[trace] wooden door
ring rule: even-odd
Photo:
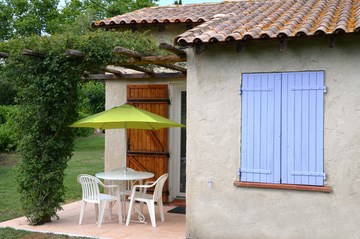
[[[152,131],[150,130],[145,130],[129,129],[127,135],[127,166],[138,171],[146,171],[154,173],[155,176],[152,180],[156,179],[163,174],[168,172],[168,162],[169,158],[168,143],[168,129],[161,129]],[[168,118],[169,97],[168,94],[168,85],[127,85],[127,103],[148,111],[162,116]],[[163,199],[166,203],[168,192],[168,182],[166,181],[163,191]]]

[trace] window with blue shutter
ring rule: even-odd
[[[241,91],[242,95],[241,160],[240,181],[251,182],[315,185],[322,186],[325,175],[323,161],[323,130],[324,99],[323,95],[325,91],[323,71],[310,72],[266,73],[243,74]]]

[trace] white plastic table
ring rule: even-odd
[[[120,170],[118,171],[100,172],[95,175],[98,178],[106,180],[119,181],[120,186],[120,190],[126,190],[126,181],[134,181],[139,180],[141,185],[142,184],[142,180],[147,179],[154,177],[154,174],[150,172],[132,171],[128,171]],[[123,222],[125,222],[126,218],[126,197],[124,194],[121,198],[122,204],[121,202],[122,208],[122,214]]]
[[[141,180],[150,178],[154,177],[154,174],[150,172],[132,171],[128,171],[120,170],[118,171],[113,171],[96,173],[96,177],[106,180],[115,180],[122,181],[137,180]]]

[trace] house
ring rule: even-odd
[[[186,147],[186,202],[187,206],[186,227],[188,238],[296,238],[317,239],[360,238],[358,224],[360,217],[360,102],[360,0],[250,0],[203,4],[147,8],[96,22],[93,27],[144,30],[150,30],[150,34],[185,49],[187,56],[187,76],[182,78],[166,79],[107,80],[107,108],[125,102],[132,86],[154,87],[160,85],[170,91],[170,119],[179,120],[186,114],[186,146],[177,129],[170,129],[169,142],[170,159],[169,164],[170,177],[169,182],[170,200],[180,195],[179,173],[181,158],[181,147]],[[111,168],[121,151],[121,134],[106,135],[106,167]]]

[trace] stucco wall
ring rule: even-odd
[[[351,39],[338,38],[334,48],[330,48],[328,39],[290,41],[287,50],[280,51],[278,41],[262,41],[254,43],[246,43],[242,51],[237,54],[236,45],[209,46],[200,54],[195,56],[189,49],[188,62],[187,95],[187,211],[186,220],[187,238],[224,238],[295,239],[299,238],[316,239],[360,238],[359,224],[360,220],[360,48],[360,35]],[[332,187],[333,192],[327,193],[272,189],[243,188],[233,186],[234,180],[238,180],[237,172],[240,165],[241,117],[241,97],[239,93],[242,73],[261,72],[306,71],[304,70],[325,70],[325,81],[328,91],[325,95],[325,127],[324,158],[327,177],[325,184]],[[208,179],[213,181],[212,187],[208,187]]]

